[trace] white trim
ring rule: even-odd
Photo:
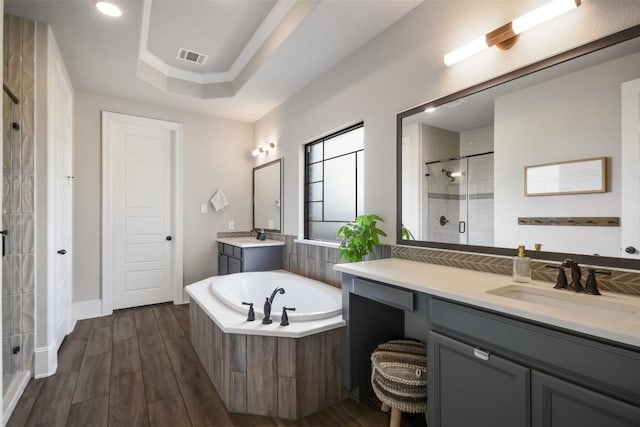
[[[338,248],[340,244],[336,242],[321,241],[317,240],[301,239],[294,239],[294,243],[306,244],[308,245],[326,247],[337,249],[339,249]]]
[[[78,320],[94,318],[102,316],[102,300],[100,299],[93,300],[74,302],[72,308],[73,326]]]
[[[38,362],[38,354],[36,349],[36,366],[40,363],[40,368],[34,368],[35,375],[39,375],[46,376],[53,374],[57,366],[57,352],[62,342],[57,341],[56,296],[56,261],[57,243],[53,237],[57,235],[56,196],[56,175],[61,172],[56,163],[56,151],[57,137],[55,133],[58,123],[54,123],[55,100],[58,95],[55,91],[57,81],[68,91],[71,113],[69,125],[71,141],[69,146],[71,159],[70,163],[71,171],[63,171],[72,175],[73,163],[73,138],[74,92],[51,26],[47,25],[47,85],[46,108],[48,121],[46,129],[47,145],[46,150],[47,198],[46,203],[47,207],[46,273],[46,331],[36,332],[36,342],[39,338],[49,343],[49,347],[40,348],[47,353],[42,361]],[[70,241],[67,250],[71,259],[69,282],[69,308],[72,304],[73,284],[73,227],[70,223]],[[66,335],[73,329],[73,322],[70,312],[65,320]],[[70,205],[73,206],[73,188],[71,187]],[[73,215],[70,222],[73,223]],[[38,311],[36,309],[36,321]]]
[[[57,351],[55,342],[48,347],[44,347],[36,348],[34,352],[34,377],[37,379],[47,377],[54,375],[57,369]]]
[[[211,73],[200,73],[177,68],[169,65],[148,50],[148,37],[152,4],[152,0],[143,0],[143,7],[140,40],[138,54],[139,59],[166,76],[199,84],[207,84],[233,82],[247,65],[251,59],[283,20],[292,7],[296,4],[296,0],[278,0],[230,67],[227,71]]]
[[[7,389],[6,393],[3,394],[3,425],[7,424],[11,416],[31,377],[31,372],[27,370],[16,373],[16,375]],[[6,400],[8,396],[10,400]]]
[[[111,315],[114,309],[113,298],[114,291],[112,274],[113,270],[113,238],[112,234],[113,226],[113,214],[112,210],[113,200],[112,177],[113,162],[110,143],[111,125],[115,122],[126,124],[142,126],[152,124],[157,127],[167,129],[172,132],[172,166],[174,177],[172,184],[173,199],[172,212],[172,228],[173,232],[172,257],[173,263],[172,267],[173,297],[174,304],[180,304],[183,300],[182,290],[183,264],[183,135],[181,123],[172,122],[106,111],[102,111],[102,281],[102,315]]]

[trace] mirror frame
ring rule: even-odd
[[[255,177],[255,172],[258,170],[275,164],[279,164],[280,180],[279,179],[280,193],[280,221],[279,228],[270,229],[266,228],[262,229],[266,232],[270,232],[281,233],[284,224],[283,219],[283,203],[284,199],[283,194],[283,159],[279,157],[279,159],[266,163],[256,166],[252,170],[252,222],[253,230],[257,230],[255,220],[256,220],[255,209],[255,192],[256,188]]]
[[[484,254],[504,256],[515,256],[517,248],[507,248],[435,242],[403,239],[401,230],[402,226],[402,125],[403,119],[423,111],[429,107],[436,107],[473,94],[568,61],[640,36],[640,25],[636,25],[545,59],[440,98],[434,99],[398,113],[396,117],[396,244],[426,248],[451,250]],[[640,270],[640,260],[611,257],[540,251],[527,251],[528,256],[535,260],[560,261],[569,257],[575,261],[583,264],[626,269]]]

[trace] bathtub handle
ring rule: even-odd
[[[295,311],[296,309],[292,307],[284,307],[283,305],[283,310],[281,318],[281,322],[280,325],[283,326],[288,326],[289,324],[287,312],[287,310],[291,311]]]
[[[254,321],[255,319],[255,314],[253,306],[253,303],[246,302],[242,302],[243,305],[248,305],[249,307],[248,315],[247,317],[247,321]]]

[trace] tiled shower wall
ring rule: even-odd
[[[3,373],[27,370],[33,371],[34,343],[34,147],[35,22],[6,14],[4,20],[4,36],[3,81],[19,100],[18,106],[7,103],[5,94],[3,120],[4,128],[3,159],[3,226],[8,230],[6,255],[3,259],[2,293]],[[21,350],[14,355],[12,350],[19,346]],[[20,129],[12,129],[14,121]]]

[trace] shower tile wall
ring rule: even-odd
[[[19,99],[19,104],[15,105],[4,96],[3,125],[4,132],[3,157],[3,225],[8,230],[6,254],[3,260],[2,297],[3,373],[7,373],[25,370],[33,371],[34,343],[34,199],[34,90],[35,50],[35,22],[6,14],[4,20],[4,56],[3,60],[4,82]],[[19,129],[12,129],[13,122],[19,124]],[[13,355],[13,349],[18,347],[20,351]]]

